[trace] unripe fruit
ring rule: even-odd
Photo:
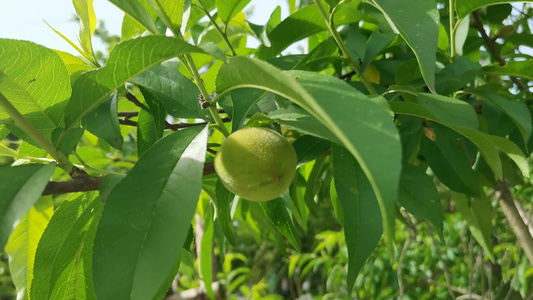
[[[226,188],[237,195],[245,199],[255,201],[267,201],[279,197],[290,185],[296,172],[297,158],[295,150],[287,139],[275,131],[265,128],[254,127],[239,130],[230,135],[221,146],[214,160],[215,171]]]

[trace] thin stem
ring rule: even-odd
[[[449,272],[445,261],[441,254],[436,241],[434,237],[434,233],[431,229],[430,235],[436,251],[438,256],[439,262],[441,263],[443,272],[446,280],[446,285],[448,289],[448,291],[452,299],[456,298],[452,288],[451,281],[451,276]]]
[[[449,18],[450,38],[450,49],[451,47],[450,55],[452,59],[454,58],[455,54],[455,27],[454,16],[455,4],[455,0],[449,0]]]
[[[211,104],[212,100],[198,71],[190,54],[186,54],[185,59],[189,65],[191,71],[196,83],[199,88],[204,99]],[[219,130],[227,137],[231,134],[229,132],[226,128],[221,118],[215,104],[209,106],[209,110],[213,117],[217,125]]]
[[[211,16],[209,12],[203,5],[201,1],[198,1],[198,3],[196,6],[200,8],[206,15],[214,26],[216,30],[222,38],[232,53],[233,56],[237,56],[237,55],[227,36],[226,32],[221,29],[218,25],[215,19]]]
[[[74,166],[69,160],[67,156],[57,150],[52,143],[27,120],[4,96],[4,95],[0,93],[0,107],[12,118],[13,124],[23,130],[28,136],[42,148],[46,151],[58,162],[60,167],[68,173],[72,170]]]
[[[99,169],[90,166],[85,162],[84,162],[78,154],[75,151],[72,153],[75,158],[80,162],[81,166],[78,166],[78,168],[95,173],[102,175],[108,175],[112,174],[119,175],[124,175],[121,173],[115,172]]]
[[[515,233],[516,236],[519,243],[530,263],[533,264],[533,238],[529,231],[528,226],[524,222],[517,208],[512,194],[510,189],[508,185],[505,181],[498,181],[498,188],[499,194],[498,201],[501,208],[508,222]]]
[[[349,64],[352,68],[357,74],[360,80],[364,85],[368,91],[371,95],[378,95],[372,84],[361,71],[358,62],[351,56],[349,51],[337,31],[335,27],[333,22],[333,18],[335,11],[333,11],[331,15],[326,11],[321,2],[321,0],[314,0],[322,16],[325,21],[328,28],[336,42]]]
[[[486,32],[481,22],[477,12],[472,12],[473,22],[473,26],[477,29],[489,50],[499,64],[501,66],[505,66],[506,62],[501,56],[495,44],[494,40],[489,37]],[[516,84],[519,89],[523,91],[527,91],[528,87],[524,83],[514,76],[510,76],[511,81]]]

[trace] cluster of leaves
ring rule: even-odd
[[[125,12],[119,44],[114,46],[104,64],[91,47],[97,24],[91,0],[72,0],[80,21],[79,47],[69,39],[82,58],[25,41],[0,39],[0,138],[16,136],[20,144],[0,143],[0,155],[14,159],[0,169],[0,246],[9,254],[11,272],[19,296],[40,299],[160,299],[166,294],[177,273],[190,275],[176,281],[195,289],[201,278],[207,294],[214,298],[213,282],[218,281],[228,297],[234,293],[253,297],[272,292],[293,296],[309,290],[314,294],[351,295],[354,286],[388,296],[404,293],[403,284],[417,285],[389,272],[381,281],[383,289],[366,287],[369,277],[357,276],[363,268],[376,276],[406,259],[411,244],[415,250],[436,234],[441,241],[457,239],[446,232],[444,224],[455,225],[444,212],[460,213],[491,264],[504,264],[493,244],[493,208],[487,192],[509,193],[509,184],[529,189],[529,157],[533,148],[530,83],[533,78],[531,57],[519,49],[531,45],[530,10],[525,4],[519,14],[511,14],[513,1],[493,0],[457,1],[340,0],[289,2],[291,15],[283,20],[278,6],[264,25],[249,23],[242,10],[251,0],[212,1],[109,0]],[[292,141],[298,156],[299,169],[290,190],[282,197],[259,205],[234,196],[218,180],[212,169],[213,154],[227,135],[246,126],[268,126],[284,133]],[[271,256],[259,256],[265,261],[288,277],[271,272],[255,272],[258,262],[247,257],[277,249]],[[285,49],[307,37],[308,54],[282,55]],[[429,222],[396,229],[397,219],[409,224],[412,217]],[[439,262],[447,275],[442,256],[434,252],[425,266]],[[398,256],[398,238],[420,242],[408,244]],[[413,238],[401,234],[402,229],[422,227]],[[249,245],[266,239],[270,242],[251,252]],[[250,37],[261,43],[256,49],[245,46]],[[399,266],[394,269],[414,272],[423,268]],[[447,291],[453,295],[450,276],[445,276]],[[519,290],[525,297],[527,283],[520,280]],[[373,296],[363,292],[352,295],[364,298]],[[364,264],[370,256],[377,265]],[[435,295],[442,296],[442,289],[435,288]],[[423,291],[426,282],[413,291]],[[496,237],[507,242],[507,234]],[[383,246],[375,251],[383,235]]]

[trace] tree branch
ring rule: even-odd
[[[102,181],[104,177],[90,176],[85,173],[78,176],[74,175],[75,177],[69,180],[63,181],[50,181],[45,188],[42,194],[43,196],[48,195],[52,195],[69,193],[78,192],[85,192],[98,190]],[[213,162],[204,164],[203,175],[204,176],[215,173]],[[77,170],[82,172],[82,170]]]
[[[506,65],[506,61],[502,58],[499,52],[493,39],[488,36],[480,20],[477,12],[472,12],[473,22],[473,26],[477,29],[484,41],[487,47],[501,67],[502,66]],[[510,76],[511,81],[518,86],[519,89],[523,91],[529,89],[526,85],[516,77]]]
[[[517,237],[518,242],[524,251],[531,265],[533,265],[533,238],[529,231],[528,226],[524,223],[516,206],[514,201],[513,196],[508,185],[505,181],[498,181],[498,189],[499,193],[498,197],[498,201],[504,213],[505,217],[511,226]]]

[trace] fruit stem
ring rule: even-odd
[[[336,42],[341,51],[343,52],[344,56],[348,63],[356,73],[363,84],[371,95],[378,95],[372,84],[361,70],[358,63],[356,61],[351,55],[347,47],[338,33],[334,25],[333,18],[337,8],[343,3],[341,1],[333,10],[331,15],[327,12],[322,4],[321,0],[314,0],[322,16],[325,21],[328,28]]]

